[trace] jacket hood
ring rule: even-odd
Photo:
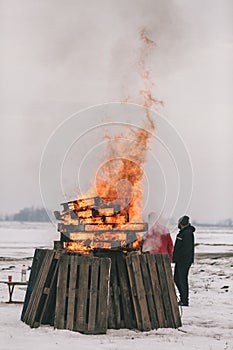
[[[196,228],[194,226],[190,225],[190,230],[191,228],[194,233],[196,230]]]
[[[187,230],[192,230],[192,232],[195,232],[196,230],[196,228],[190,224],[189,225],[183,228],[180,232],[189,229]]]

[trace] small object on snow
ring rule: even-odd
[[[221,289],[228,289],[230,287],[228,286],[225,286],[221,287]]]
[[[182,329],[178,328],[177,330],[183,333],[188,333],[188,332]]]
[[[12,275],[8,275],[8,282],[11,283],[12,281]]]
[[[26,266],[23,264],[21,272],[21,282],[26,282]]]

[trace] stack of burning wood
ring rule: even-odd
[[[61,221],[58,225],[58,230],[61,234],[61,241],[64,242],[64,249],[76,251],[88,251],[96,248],[109,249],[119,248],[126,249],[139,249],[142,235],[143,232],[147,231],[148,225],[145,223],[130,222],[129,209],[130,204],[124,203],[123,200],[113,201],[114,200],[98,197],[94,197],[90,198],[83,198],[61,204],[64,209],[60,212],[54,212],[56,218]]]

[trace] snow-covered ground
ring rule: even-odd
[[[19,350],[44,349],[73,349],[122,350],[131,348],[138,349],[146,349],[151,348],[161,350],[180,349],[229,350],[233,348],[233,228],[205,227],[199,227],[196,233],[196,258],[190,272],[190,306],[181,309],[183,326],[179,329],[160,329],[148,332],[131,331],[123,329],[119,330],[108,330],[106,335],[91,336],[63,330],[55,330],[47,325],[36,329],[32,329],[20,321],[22,304],[6,304],[8,293],[6,285],[0,283],[0,349],[8,350],[15,349]],[[8,275],[12,275],[13,280],[20,280],[20,272],[23,264],[30,267],[35,248],[53,248],[53,240],[59,239],[59,235],[53,225],[48,224],[10,223],[0,222],[0,280],[6,280]],[[25,293],[25,287],[16,287],[14,294],[14,299],[23,300]],[[210,253],[219,253],[218,258]],[[175,239],[175,233],[171,236]]]

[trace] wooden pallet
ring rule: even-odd
[[[178,328],[181,324],[179,312],[171,269],[169,257],[166,255],[159,255],[144,254],[140,255],[133,253],[126,256],[126,261],[129,277],[130,285],[136,318],[137,328],[143,331],[148,331],[152,329],[163,328]]]
[[[54,291],[56,283],[58,263],[60,256],[65,253],[61,251],[49,250],[45,250],[43,254],[43,261],[38,271],[34,270],[35,275],[32,277],[32,281],[33,289],[28,291],[28,297],[29,299],[21,317],[24,322],[32,327],[39,327],[41,323],[45,324],[49,323],[52,324],[54,315],[53,308],[50,304],[54,302]]]
[[[67,329],[88,334],[97,334],[106,333],[107,328],[117,329],[121,328],[136,329],[143,331],[160,328],[177,328],[181,326],[181,322],[172,274],[170,262],[168,255],[139,254],[134,252],[127,254],[120,251],[103,250],[95,252],[95,256],[91,255],[80,255],[63,251],[37,249],[35,254],[21,319],[23,321],[32,327],[37,327],[41,324],[50,324],[59,329]]]
[[[97,334],[106,333],[108,317],[109,289],[111,261],[109,258],[101,258],[89,256],[68,255],[68,254],[61,257],[59,265],[57,287],[54,327],[60,329],[67,329],[81,332],[87,334]]]
[[[24,318],[32,292],[34,288],[34,286],[36,282],[37,277],[40,267],[43,262],[46,252],[46,250],[42,249],[36,249],[34,255],[33,261],[30,274],[28,285],[24,300],[24,303],[21,315],[21,320],[25,322],[25,318]]]
[[[126,257],[125,253],[118,251],[105,251],[100,252],[96,252],[96,256],[108,256],[111,260],[110,290],[109,305],[109,311],[108,328],[113,329],[118,329],[122,328],[133,329],[136,327],[136,321],[129,280],[126,263]]]

